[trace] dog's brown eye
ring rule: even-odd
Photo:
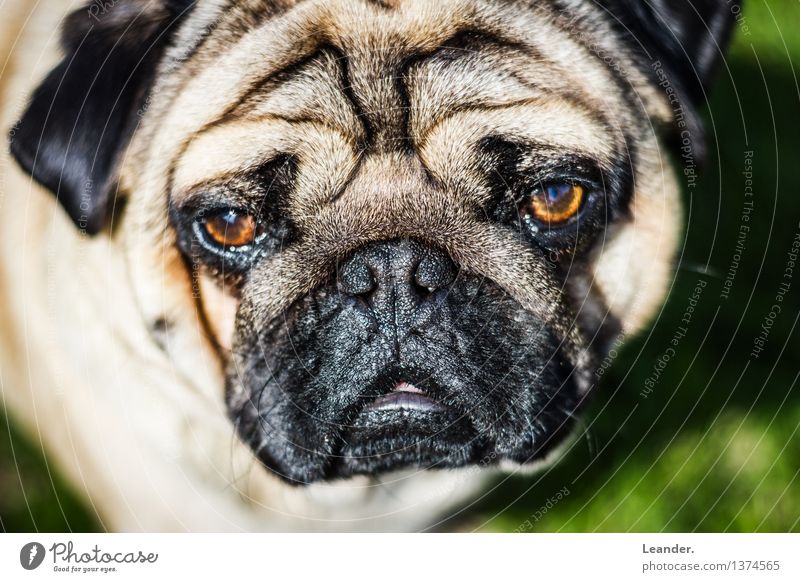
[[[575,215],[580,208],[585,196],[584,188],[580,185],[565,183],[557,183],[540,188],[524,201],[521,207],[521,211],[542,223],[549,225],[555,225],[565,222]]]
[[[255,217],[251,215],[234,210],[228,210],[204,218],[204,227],[206,232],[215,243],[225,247],[234,247],[243,246],[251,243],[255,240],[257,232],[257,226]]]

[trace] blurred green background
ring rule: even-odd
[[[780,288],[793,239],[800,234],[800,91],[795,64],[800,62],[800,0],[748,0],[729,59],[712,94],[707,118],[712,148],[710,163],[691,192],[685,192],[687,231],[679,270],[668,302],[651,332],[625,339],[585,415],[579,435],[561,461],[538,475],[505,477],[441,529],[499,531],[800,531],[800,345],[797,325],[800,314],[800,262],[758,358],[750,355]],[[98,520],[48,467],[40,450],[0,414],[0,528],[9,531],[89,531],[99,529]],[[670,346],[699,279],[706,282],[689,323],[671,358],[657,376],[654,367]],[[750,225],[728,299],[720,297],[737,249],[741,224]],[[745,156],[752,152],[753,205],[749,223],[742,223],[745,195]],[[641,394],[649,384],[652,390],[646,398]]]

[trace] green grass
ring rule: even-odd
[[[0,408],[0,531],[25,532],[100,531],[98,521],[83,503],[59,476],[52,466],[47,464],[40,445],[22,434],[13,425],[9,426],[5,413]]]
[[[777,292],[790,243],[800,228],[800,94],[794,66],[800,59],[800,0],[749,0],[745,13],[749,35],[739,34],[710,104],[711,163],[685,201],[690,211],[685,249],[673,292],[651,334],[629,340],[607,374],[585,416],[583,430],[561,461],[536,476],[507,476],[460,515],[459,528],[508,531],[520,528],[543,531],[800,531],[800,408],[798,318],[800,310],[800,266],[760,358],[749,357],[753,342]],[[0,417],[0,516],[3,528],[11,531],[96,529],[94,518],[57,478],[52,484],[40,450]],[[753,150],[755,203],[745,250],[728,300],[719,296],[735,248],[742,209],[744,151]],[[696,281],[701,277],[708,282],[687,333],[647,399],[640,395],[658,357],[663,354],[678,325]],[[564,486],[570,493],[533,517]]]

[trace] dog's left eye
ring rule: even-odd
[[[200,221],[202,229],[208,241],[226,249],[246,246],[254,242],[260,232],[257,223],[255,216],[242,211],[233,209],[227,209],[204,216]]]
[[[527,197],[521,203],[519,209],[524,218],[529,217],[546,226],[557,226],[566,222],[578,213],[584,201],[585,195],[585,189],[579,185],[562,182],[548,184],[538,187]]]

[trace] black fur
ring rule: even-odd
[[[666,82],[657,75],[654,65],[659,62],[666,75],[666,80],[678,96],[686,124],[685,128],[672,127],[673,141],[677,142],[683,129],[687,130],[694,147],[694,157],[701,163],[706,153],[705,133],[699,111],[707,100],[707,92],[724,58],[731,37],[736,15],[743,3],[739,0],[690,0],[684,1],[662,0],[596,0],[611,17],[615,27],[638,57],[641,68],[656,84]]]
[[[136,113],[144,102],[158,62],[178,21],[194,2],[190,0],[165,0],[157,5],[139,0],[119,0],[102,12],[94,2],[72,13],[64,22],[62,35],[63,59],[47,76],[34,93],[27,109],[15,127],[10,145],[13,156],[34,179],[54,193],[76,225],[89,234],[95,234],[105,226],[111,207],[111,195],[116,185],[116,165],[138,121]]]
[[[228,379],[231,414],[238,431],[266,466],[289,482],[301,484],[356,474],[371,474],[403,467],[446,468],[484,461],[488,466],[505,459],[524,463],[545,455],[569,432],[580,400],[572,368],[560,356],[558,334],[546,323],[537,319],[491,281],[458,272],[444,253],[409,240],[378,242],[352,255],[329,282],[297,302],[287,313],[270,322],[248,320],[259,310],[247,309],[250,301],[259,302],[259,286],[244,289],[244,304],[237,322],[237,339]],[[365,406],[403,381],[414,384],[447,408],[433,411],[365,410]]]

